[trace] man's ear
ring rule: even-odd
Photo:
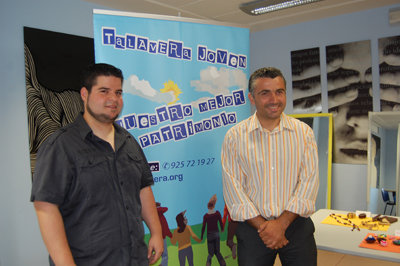
[[[80,91],[81,98],[85,103],[88,96],[89,93],[86,87],[82,87]]]
[[[255,105],[255,102],[252,94],[250,93],[248,93],[248,97],[252,105]]]

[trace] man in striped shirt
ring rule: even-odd
[[[230,214],[233,220],[239,221],[236,233],[238,241],[238,259],[239,265],[273,265],[278,253],[283,265],[317,265],[316,257],[317,253],[314,237],[314,226],[309,216],[314,212],[319,183],[318,176],[318,162],[317,147],[312,129],[306,124],[283,113],[286,105],[286,82],[280,70],[273,68],[261,68],[252,74],[249,81],[249,99],[256,109],[256,113],[230,129],[225,136],[221,154],[224,198]]]

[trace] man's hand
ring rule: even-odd
[[[287,227],[299,216],[296,214],[285,210],[277,219],[273,220],[266,221],[262,223],[258,226],[258,232],[260,237],[266,246],[271,249],[279,249],[287,245],[290,242],[286,239],[285,234]]]
[[[162,230],[159,218],[156,207],[155,199],[150,186],[146,186],[140,190],[140,198],[142,206],[142,216],[144,220],[150,231],[151,236],[149,242],[148,248],[148,252],[147,256],[150,264],[154,263],[158,260],[161,255],[163,251],[163,245]]]
[[[265,222],[259,227],[258,232],[260,237],[266,246],[271,249],[279,249],[283,247],[289,243],[285,236],[285,232],[286,228],[277,220],[271,220]]]
[[[285,246],[288,242],[284,234],[285,234],[286,227],[277,220],[272,220],[268,221],[260,215],[251,219],[247,220],[247,223],[257,230],[261,239],[268,248],[273,249],[277,249]]]
[[[148,248],[148,254],[149,264],[153,264],[154,263],[159,259],[162,254],[164,249],[163,246],[163,241],[162,237],[156,236],[152,236],[149,241]]]
[[[41,233],[45,244],[50,255],[52,259],[56,265],[71,266],[76,265],[73,258],[67,239],[62,216],[57,205],[51,203],[40,201],[35,201],[34,204],[38,219]]]

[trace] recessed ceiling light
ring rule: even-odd
[[[244,12],[248,14],[253,16],[275,11],[292,7],[298,6],[315,2],[321,1],[323,0],[255,0],[257,1],[253,1],[245,3],[239,5],[239,8]]]

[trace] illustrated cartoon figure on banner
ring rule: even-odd
[[[188,222],[186,216],[185,217],[186,210],[176,215],[176,220],[178,228],[174,230],[172,235],[171,240],[172,245],[176,245],[178,242],[178,250],[179,250],[178,254],[180,266],[184,266],[187,259],[189,266],[193,266],[193,250],[191,244],[191,237],[200,244],[201,241],[197,235],[193,232],[191,227],[187,224]]]
[[[162,254],[162,258],[160,266],[167,266],[168,264],[168,251],[166,238],[167,236],[171,238],[172,236],[168,223],[164,215],[164,213],[168,211],[168,209],[167,207],[163,207],[162,208],[161,203],[157,202],[156,203],[157,210],[161,225],[162,231],[162,235],[164,243],[164,250]]]
[[[208,255],[206,264],[207,266],[211,265],[212,256],[216,256],[220,265],[226,265],[225,261],[220,251],[220,235],[218,227],[219,222],[222,232],[224,228],[222,222],[222,218],[220,212],[217,210],[215,210],[215,206],[217,199],[216,193],[210,199],[207,205],[208,211],[203,217],[203,222],[201,236],[202,241],[206,226],[207,228],[207,239]]]

